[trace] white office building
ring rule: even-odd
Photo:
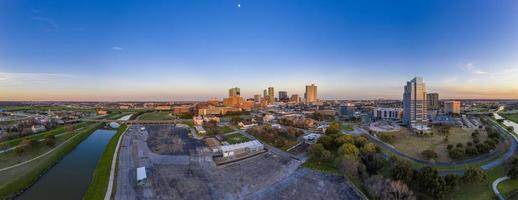
[[[403,122],[413,128],[422,131],[426,131],[430,129],[427,126],[427,97],[425,84],[422,77],[416,77],[408,82],[404,88],[403,103],[404,111],[403,118]]]

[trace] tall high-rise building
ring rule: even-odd
[[[438,109],[439,107],[439,94],[437,93],[428,93],[427,96],[427,108],[430,109]]]
[[[313,103],[317,101],[317,86],[316,86],[313,84],[309,85],[306,85],[305,95],[306,103]]]
[[[300,103],[300,99],[299,95],[295,94],[293,94],[292,96],[291,94],[290,101],[291,102],[296,103]]]
[[[285,91],[279,91],[279,101],[289,101],[289,97],[287,92]]]
[[[255,96],[254,94],[254,101],[256,102],[260,102],[261,100],[261,95],[260,94],[256,94]]]
[[[274,88],[272,87],[268,87],[268,94],[269,102],[271,103],[275,102]]]
[[[263,97],[265,100],[268,99],[268,93],[267,89],[264,89],[263,92]]]
[[[422,77],[416,77],[407,83],[405,87],[404,86],[403,103],[404,110],[403,121],[404,123],[415,129],[422,130],[427,130],[428,128],[426,125],[428,120],[427,119],[427,104],[426,97],[427,99],[425,84]]]
[[[240,96],[240,88],[236,87],[232,88],[230,88],[229,91],[229,97],[236,96]]]

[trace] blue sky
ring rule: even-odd
[[[302,96],[305,84],[314,83],[319,86],[319,98],[324,99],[348,99],[401,98],[403,85],[414,76],[423,76],[429,91],[438,92],[445,98],[518,98],[518,1],[356,1],[254,0],[124,1],[88,0],[81,1],[3,0],[0,6],[0,100],[199,100],[227,95],[227,88],[238,86],[246,97],[261,93],[263,88],[270,86]]]

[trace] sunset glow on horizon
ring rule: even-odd
[[[518,2],[509,0],[496,3],[488,1],[381,2],[317,1],[212,1],[208,0],[140,2],[70,1],[8,1],[0,1],[0,97],[0,101],[165,101],[206,100],[212,97],[223,98],[230,87],[240,87],[243,95],[249,98],[270,86],[293,94],[304,95],[304,85],[313,83],[318,85],[320,99],[402,99],[403,87],[414,76],[422,76],[429,92],[439,92],[442,99],[518,99]]]

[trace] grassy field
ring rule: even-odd
[[[500,183],[498,186],[499,191],[505,196],[503,197],[509,198],[509,197],[512,192],[518,192],[518,179],[511,179]]]
[[[512,121],[516,123],[518,123],[518,113],[512,114],[502,114],[504,113],[500,114],[502,116],[507,119]]]
[[[224,137],[225,141],[226,141],[230,144],[234,144],[239,143],[250,141],[250,139],[246,137],[239,133],[234,133],[236,134],[227,135]]]
[[[119,139],[124,131],[126,131],[127,127],[126,125],[122,125],[118,130],[114,137],[110,141],[107,146],[102,156],[98,162],[95,170],[93,176],[92,181],[88,189],[83,198],[84,200],[104,199],[105,194],[108,186],[111,167],[113,161],[113,157]]]
[[[413,133],[407,129],[404,128],[398,132],[390,133],[395,136],[391,143],[392,145],[400,151],[410,156],[418,158],[422,158],[421,152],[425,150],[434,150],[438,155],[437,161],[446,162],[453,161],[448,155],[447,148],[448,144],[456,145],[457,143],[461,143],[466,146],[466,142],[472,141],[471,132],[472,134],[473,130],[466,129],[462,129],[457,127],[452,127],[449,132],[448,141],[444,141],[445,136],[442,134],[437,132],[437,130],[433,129],[434,134],[431,136],[418,136]],[[485,131],[481,130],[481,141],[484,141],[487,137]]]
[[[324,162],[319,164],[318,162],[311,158],[304,162],[302,166],[307,168],[325,172],[336,173],[338,173],[338,171],[334,165],[333,166],[332,162]]]
[[[103,124],[94,124],[78,132],[76,136],[72,138],[68,142],[61,146],[56,146],[56,150],[40,158],[20,166],[3,171],[0,171],[0,199],[10,198],[17,193],[28,187],[40,177],[45,172],[76,147],[80,143],[92,133],[99,128]]]
[[[228,126],[203,126],[203,127],[207,132],[207,136],[211,136],[221,134],[229,133],[235,130]]]
[[[144,113],[137,117],[137,120],[171,120],[176,119],[168,112],[147,112],[149,113]]]
[[[10,147],[13,146],[17,145],[22,141],[24,140],[39,139],[45,138],[46,136],[53,135],[57,135],[69,130],[74,130],[76,131],[85,126],[86,126],[93,123],[87,122],[84,122],[76,124],[61,126],[53,129],[51,130],[36,134],[30,135],[23,137],[10,140],[2,142],[0,142],[0,146]]]

